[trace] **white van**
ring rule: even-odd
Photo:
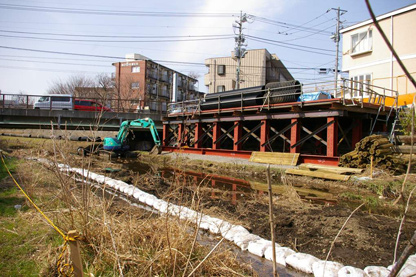
[[[49,94],[51,95],[46,95],[39,98],[39,99],[34,105],[34,109],[55,110],[73,110],[73,96],[68,94]]]

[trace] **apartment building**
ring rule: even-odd
[[[354,81],[359,81],[399,92],[399,105],[406,105],[412,103],[416,91],[402,70],[378,31],[371,19],[358,23],[341,30],[343,40],[342,53],[342,71],[349,72],[349,78]],[[416,28],[416,3],[409,6],[395,10],[377,17],[378,22],[404,64],[413,77],[416,78],[416,45],[414,42],[414,36]],[[382,93],[383,89],[377,91]]]
[[[153,61],[145,56],[138,54],[126,54],[126,61],[113,63],[116,69],[113,77],[116,89],[119,93],[121,98],[126,99],[132,99],[137,109],[147,109],[155,111],[166,112],[168,103],[173,102],[197,99],[201,94],[197,89],[197,80],[188,76],[171,69]]]
[[[292,76],[283,64],[281,60],[274,54],[270,54],[266,49],[258,49],[254,50],[247,50],[243,58],[241,58],[240,75],[240,88],[245,88],[264,85],[270,82],[276,82],[289,80],[293,80]],[[208,68],[208,72],[205,76],[204,83],[209,93],[233,90],[237,88],[236,80],[237,64],[237,59],[235,56],[233,51],[231,57],[226,57],[210,58],[205,60],[205,64]]]

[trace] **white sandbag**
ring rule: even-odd
[[[405,263],[405,264],[402,268],[397,276],[399,277],[403,277],[416,276],[416,266],[414,265]]]
[[[168,211],[168,203],[162,200],[161,199],[160,205],[159,209],[158,207],[159,212],[163,213],[167,213]]]
[[[249,234],[249,231],[242,226],[240,225],[231,225],[231,228],[227,230],[228,229],[223,229],[221,233],[222,236],[229,241],[234,241],[234,239],[237,235],[240,236],[244,235]]]
[[[286,264],[285,260],[287,256],[297,253],[291,249],[286,247],[282,247],[278,244],[276,242],[275,247],[276,259],[276,263],[280,264],[281,265],[286,266]],[[273,255],[272,246],[270,246],[266,248],[264,255],[265,258],[271,261],[273,260]]]
[[[106,185],[112,188],[115,187],[116,183],[116,181],[114,180],[107,180]]]
[[[180,211],[180,206],[170,203],[169,204],[168,209],[167,209],[169,213],[170,214],[174,216],[175,216],[179,215]]]
[[[402,267],[397,276],[400,277],[416,276],[416,255],[413,255],[409,256],[405,263]],[[393,265],[390,265],[388,268],[389,271],[391,271],[393,267]]]
[[[133,196],[135,199],[139,199],[141,194],[142,196],[144,192],[138,189],[135,189],[134,194],[133,192]]]
[[[153,204],[153,207],[154,209],[159,211],[160,209],[160,205],[161,207],[162,202],[164,202],[163,200],[157,199],[156,199]]]
[[[144,192],[142,192],[139,196],[139,201],[143,203],[146,203],[146,200],[151,194]]]
[[[260,240],[250,242],[248,245],[247,249],[248,251],[249,252],[260,257],[263,257],[264,255],[265,250],[272,245],[272,242],[264,239],[258,239]]]
[[[181,220],[187,220],[190,214],[190,209],[186,207],[182,206],[180,206],[179,213],[179,215],[178,215]]]
[[[128,184],[121,184],[118,186],[116,186],[116,189],[121,192],[124,190],[127,185]]]
[[[343,266],[338,272],[338,277],[363,277],[367,276],[364,270],[350,266]]]
[[[380,266],[366,266],[368,267],[364,268],[364,272],[370,277],[386,277],[388,276],[390,272],[386,267]]]
[[[211,221],[210,227],[209,230],[211,233],[216,234],[220,233],[220,228],[223,223],[224,225],[224,221],[220,219],[216,218],[212,218]]]
[[[223,221],[221,225],[219,227],[219,233],[223,234],[224,233],[231,229],[233,225],[226,221]]]
[[[131,196],[133,194],[134,186],[130,185],[126,186],[123,192],[126,194]]]
[[[316,262],[320,261],[319,259],[311,255],[303,253],[297,253],[290,255],[286,258],[285,263],[298,270],[306,273],[311,274],[313,273],[312,265]]]
[[[345,265],[343,265],[339,263],[330,261],[326,261],[326,262],[321,260],[321,261],[316,262],[312,265],[313,273],[315,277],[325,277],[323,276],[330,277],[337,277],[338,275],[338,271]]]
[[[199,228],[205,230],[209,230],[211,223],[212,225],[211,221],[211,217],[206,215],[203,215],[199,223]]]
[[[247,250],[248,246],[250,242],[254,242],[261,239],[259,236],[250,233],[244,235],[244,234],[240,236],[235,236],[234,239],[234,243],[238,246],[243,250]]]
[[[199,215],[199,213],[191,209],[188,209],[186,216],[186,220],[187,220],[193,223],[196,223]]]
[[[125,190],[125,194],[126,194],[130,196],[132,196],[133,195],[134,187],[129,187]]]
[[[149,194],[145,201],[145,203],[149,206],[153,207],[153,203],[157,200],[157,199],[158,198],[153,195]]]

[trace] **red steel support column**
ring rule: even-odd
[[[352,146],[351,144],[352,150],[355,148],[355,144],[359,142],[362,138],[362,119],[355,119],[353,125],[354,123],[354,126],[352,130]]]
[[[337,156],[337,152],[338,134],[338,118],[336,117],[328,117],[327,119],[327,123],[334,121],[334,123],[327,127],[327,156],[329,157],[333,157]]]
[[[265,123],[261,126],[260,139],[260,150],[258,151],[265,152],[266,152],[267,147],[266,145],[262,146],[262,144],[263,144],[267,141],[269,133],[270,126],[269,125],[269,121],[266,119],[265,119],[260,122]]]
[[[234,130],[233,150],[236,151],[243,149],[242,148],[242,144],[235,145],[235,141],[236,142],[240,140],[242,136],[243,122],[241,121],[235,121],[234,124],[241,123],[235,127]]]
[[[200,122],[196,122],[198,123],[195,123],[195,129],[194,142],[195,142],[199,139],[202,134],[202,126]],[[201,148],[202,144],[202,141],[197,142],[199,143],[194,143],[194,148]]]
[[[213,142],[212,149],[220,149],[220,143],[219,141],[216,145],[215,142],[220,136],[221,135],[221,131],[220,122],[216,122],[214,123],[213,132]]]
[[[179,123],[178,126],[178,134],[177,141],[179,148],[182,144],[182,136],[184,125],[185,124]]]
[[[300,119],[296,118],[292,118],[291,121],[291,123],[297,122],[298,123],[291,127],[290,135],[291,145],[291,146],[295,144],[300,140],[300,134],[301,130],[300,125],[301,123]],[[299,153],[300,151],[300,146],[298,146],[293,148],[291,147],[290,148],[290,153]]]
[[[166,144],[166,140],[168,136],[169,126],[168,124],[164,124],[163,127],[162,141],[162,145],[164,146],[168,146]]]

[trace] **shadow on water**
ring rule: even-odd
[[[218,199],[231,202],[231,204],[236,205],[238,201],[243,201],[249,197],[255,195],[261,196],[265,193],[267,196],[268,188],[267,183],[243,179],[235,178],[227,176],[188,170],[181,170],[174,168],[154,168],[148,164],[135,161],[130,163],[125,164],[126,169],[141,174],[150,173],[166,179],[171,179],[175,177],[180,179],[192,186],[200,185],[209,190],[211,199]],[[301,199],[317,204],[330,205],[335,205],[337,201],[332,193],[321,190],[305,188],[298,186],[292,186]],[[287,186],[282,184],[272,184],[272,190],[275,195],[283,195],[287,189]],[[223,197],[228,194],[228,199]]]

